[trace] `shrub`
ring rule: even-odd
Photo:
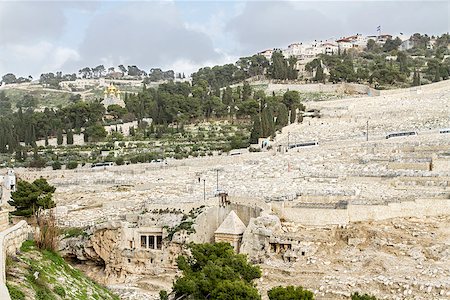
[[[66,166],[66,168],[72,170],[72,169],[76,169],[78,166],[78,162],[74,161],[70,161]]]
[[[61,169],[62,166],[60,162],[58,161],[54,161],[52,164],[52,168],[53,170],[57,170]]]
[[[124,163],[124,159],[122,157],[118,157],[115,162],[117,166],[118,165],[123,165]]]
[[[366,294],[362,294],[361,296],[358,292],[351,294],[351,300],[376,300],[376,297]]]
[[[54,214],[50,213],[44,216],[40,216],[37,220],[38,220],[37,224],[39,228],[34,235],[34,239],[38,248],[52,251],[56,251],[58,249],[59,235],[59,228],[57,227],[56,220]]]
[[[162,290],[159,292],[160,300],[167,300],[169,299],[167,291],[163,290]]]
[[[34,159],[29,163],[29,167],[32,168],[38,168],[38,169],[46,167],[46,163],[45,159],[41,158],[36,158],[38,159]]]

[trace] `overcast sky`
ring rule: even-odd
[[[417,32],[439,35],[450,31],[450,0],[440,1],[227,1],[98,1],[69,2],[65,1],[0,1],[0,76],[8,72],[21,76],[38,76],[43,72],[55,71],[76,72],[84,66],[93,67],[102,63],[106,67],[120,65],[137,65],[147,71],[155,67],[189,73],[203,66],[227,63],[268,48],[284,48],[290,43],[339,37],[355,33],[376,34],[376,28],[380,25],[383,33],[398,34],[411,34]]]

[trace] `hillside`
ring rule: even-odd
[[[100,286],[86,277],[85,275],[65,262],[58,254],[47,250],[39,251],[31,241],[25,241],[22,246],[20,255],[7,259],[7,284],[12,300],[39,299],[53,300],[62,299],[100,299],[104,300],[109,299],[120,299],[105,288]]]

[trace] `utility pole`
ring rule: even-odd
[[[369,137],[369,120],[367,120],[366,127],[366,141],[368,141]]]
[[[219,178],[219,169],[216,169],[216,176],[217,174],[216,179],[217,179],[216,182],[216,190],[217,192],[219,190],[219,186],[218,182]]]
[[[287,137],[287,148],[289,151],[290,141],[290,132],[288,132]]]
[[[203,179],[204,187],[204,201],[206,201],[206,181],[207,180]]]

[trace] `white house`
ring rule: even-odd
[[[258,53],[258,55],[262,55],[263,56],[268,60],[270,61],[273,53],[275,51],[272,49],[269,49],[265,50],[261,52]]]

